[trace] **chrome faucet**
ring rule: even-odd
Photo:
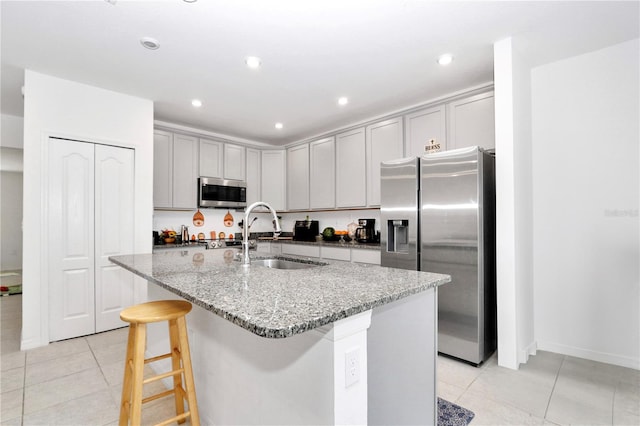
[[[276,211],[266,202],[259,201],[252,204],[246,208],[244,219],[243,235],[242,248],[242,265],[247,267],[250,265],[249,248],[249,226],[245,225],[248,224],[249,216],[253,209],[259,206],[263,206],[269,209],[274,217],[274,221],[275,227],[274,236],[277,236],[281,231],[280,224],[277,215]]]

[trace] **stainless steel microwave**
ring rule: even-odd
[[[207,177],[200,177],[198,180],[198,193],[199,207],[222,208],[234,208],[238,209],[246,207],[246,182],[242,181]]]

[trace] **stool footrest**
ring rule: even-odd
[[[166,420],[162,422],[155,425],[156,426],[165,426],[174,422],[178,422],[179,421],[188,418],[186,417],[190,417],[191,413],[192,412],[188,411],[182,414]]]
[[[175,393],[174,389],[171,389],[155,394],[146,398],[142,399],[142,404],[167,396],[174,395]],[[181,390],[183,389],[179,388],[177,388]]]
[[[183,373],[184,369],[180,367],[180,369],[161,374],[154,376],[148,378],[143,380],[143,384],[147,384],[164,378],[178,375]]]
[[[167,353],[165,354],[149,358],[144,360],[144,362],[145,364],[154,362],[171,357],[172,355],[172,353]],[[179,354],[179,351],[176,350],[175,352]]]

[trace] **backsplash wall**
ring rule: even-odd
[[[244,219],[244,211],[239,210],[213,209],[206,208],[199,210],[205,218],[203,227],[195,227],[193,223],[193,216],[197,211],[173,211],[155,210],[153,220],[153,231],[159,231],[166,228],[179,232],[182,224],[188,226],[191,235],[196,235],[201,232],[205,233],[205,238],[209,239],[211,230],[217,233],[222,231],[226,234],[243,232],[238,223]],[[278,212],[278,216],[281,216],[281,227],[283,232],[293,232],[294,225],[296,220],[305,220],[308,215],[311,220],[318,220],[320,232],[326,227],[332,227],[338,230],[347,230],[347,225],[353,222],[357,223],[360,218],[372,218],[376,220],[376,230],[380,231],[380,213],[378,209],[369,209],[365,210],[354,210],[332,211],[285,213]],[[254,217],[258,217],[251,227],[251,232],[273,232],[272,214],[260,212],[251,214],[250,222]],[[224,227],[224,217],[229,212],[234,218],[233,227]]]

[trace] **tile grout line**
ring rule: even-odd
[[[616,380],[616,383],[614,387],[613,395],[611,405],[611,424],[614,425],[615,409],[615,404],[616,394],[618,390],[618,385],[619,387],[620,380]]]
[[[557,372],[556,375],[552,389],[548,399],[544,414],[543,420],[548,421],[547,416],[551,400],[553,396],[558,379],[563,365],[564,365],[566,358],[567,360],[567,355],[563,356],[563,357]]]

